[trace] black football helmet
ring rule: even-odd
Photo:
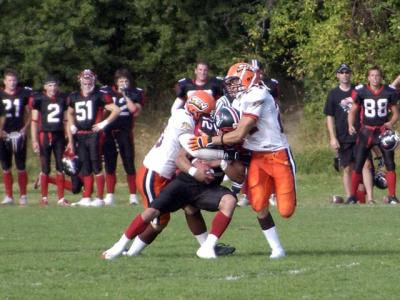
[[[16,153],[22,150],[24,143],[24,135],[23,135],[19,132],[15,131],[8,134],[5,140],[6,142],[6,146],[14,153]]]
[[[377,188],[382,189],[386,189],[387,187],[387,182],[385,174],[381,171],[377,171],[374,175],[374,184]]]
[[[72,154],[66,153],[65,152],[62,161],[62,165],[64,173],[69,176],[73,176],[78,175],[79,172],[81,167],[81,162],[78,157],[78,156]]]
[[[214,117],[215,118],[215,122],[218,134],[228,132],[234,130],[237,126],[239,122],[240,119],[239,114],[234,108],[230,107],[223,107],[217,111]]]
[[[379,145],[384,149],[388,151],[392,151],[396,149],[399,144],[400,140],[400,137],[397,132],[396,132],[392,130],[388,129],[379,136]]]

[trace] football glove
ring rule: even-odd
[[[207,135],[200,135],[202,136],[194,137],[190,138],[188,144],[189,146],[192,151],[198,150],[202,148],[206,148],[211,146],[213,145],[212,141],[212,137]]]

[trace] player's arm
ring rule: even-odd
[[[78,130],[75,124],[74,116],[75,112],[74,108],[73,108],[70,106],[69,106],[66,113],[67,115],[67,121],[66,132],[68,139],[67,150],[74,152],[73,141],[73,136],[77,131]]]
[[[349,134],[352,135],[356,134],[355,123],[357,115],[359,112],[359,105],[355,103],[354,103],[351,108],[348,114],[348,126]]]
[[[32,113],[31,130],[32,148],[35,153],[39,153],[39,139],[38,135],[39,129],[38,123],[39,119],[39,111],[36,109],[32,109]]]
[[[392,114],[390,120],[384,124],[386,128],[392,129],[394,125],[398,120],[399,116],[399,113],[397,105],[392,105],[390,108]]]
[[[24,110],[24,125],[22,129],[20,131],[21,134],[25,135],[28,128],[31,122],[31,111],[29,105],[25,105]]]
[[[5,137],[6,133],[3,131],[5,122],[5,114],[4,107],[2,101],[0,101],[0,138],[1,138]]]
[[[251,116],[245,115],[240,119],[240,120],[236,129],[228,133],[219,136],[215,136],[211,138],[211,143],[215,145],[233,145],[243,143],[243,142],[245,138],[256,125],[257,119]]]
[[[207,178],[206,170],[194,167],[188,157],[189,155],[184,148],[181,148],[175,161],[177,166],[181,171],[186,173],[190,175],[200,182],[206,182]]]
[[[109,103],[105,105],[105,109],[110,112],[110,113],[107,118],[100,122],[93,125],[92,129],[97,132],[101,130],[116,119],[120,113],[120,108],[116,105],[113,103]]]
[[[392,86],[396,89],[399,87],[400,83],[400,75],[398,75],[391,84],[391,86]]]
[[[184,107],[185,101],[185,100],[179,97],[177,97],[174,101],[174,102],[171,108],[171,114],[176,110],[181,108]]]
[[[137,101],[134,100],[134,95],[131,93],[127,93],[123,92],[124,97],[125,97],[128,110],[136,117],[139,115],[142,109],[142,108],[141,104]]]
[[[340,145],[338,140],[336,136],[335,123],[335,119],[333,116],[327,115],[326,121],[327,127],[329,133],[330,141],[330,145],[332,148],[332,149],[336,150],[340,148]]]

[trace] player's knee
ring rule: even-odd
[[[223,214],[229,215],[233,214],[233,212],[236,206],[237,200],[234,196],[230,194],[227,194],[222,197],[220,202],[219,205],[219,210],[223,212],[225,213]]]
[[[189,205],[187,206],[185,206],[184,209],[186,215],[192,216],[199,212],[200,211],[199,209]]]

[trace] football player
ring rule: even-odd
[[[33,95],[31,99],[32,113],[32,121],[31,130],[33,151],[40,154],[41,169],[40,182],[42,199],[40,203],[43,207],[48,205],[48,185],[51,163],[51,155],[53,152],[55,160],[57,193],[58,200],[57,204],[63,206],[69,205],[69,203],[64,197],[64,176],[62,168],[62,159],[65,146],[65,141],[64,126],[67,120],[66,114],[67,110],[67,97],[59,92],[59,83],[57,78],[53,76],[48,76],[44,83],[44,92]]]
[[[386,176],[388,191],[388,203],[393,204],[399,203],[396,194],[396,177],[394,155],[394,149],[385,149],[380,142],[382,136],[386,134],[387,130],[391,130],[398,119],[398,109],[397,104],[398,100],[398,96],[394,88],[388,85],[382,84],[383,77],[381,67],[375,66],[369,69],[367,73],[368,85],[360,85],[356,87],[352,95],[354,103],[348,116],[349,135],[353,135],[357,133],[356,122],[356,118],[361,109],[361,127],[358,131],[358,137],[357,141],[355,163],[352,177],[351,194],[347,201],[348,204],[352,204],[357,203],[356,191],[362,177],[362,169],[371,148],[377,144],[380,148],[386,169]]]
[[[194,71],[195,77],[194,79],[188,78],[183,78],[179,80],[175,87],[176,93],[176,98],[171,108],[171,114],[177,109],[182,108],[190,95],[194,92],[198,90],[203,90],[212,95],[214,99],[220,98],[223,94],[223,82],[221,78],[215,77],[209,77],[208,73],[209,71],[209,67],[208,62],[204,61],[198,61]]]
[[[347,198],[351,195],[351,175],[355,158],[355,148],[357,136],[348,134],[348,124],[347,120],[349,111],[353,104],[353,100],[351,97],[354,88],[351,83],[352,69],[346,64],[341,64],[336,71],[336,76],[339,82],[338,86],[330,91],[327,98],[324,109],[331,147],[337,154],[339,166],[343,168],[343,176],[342,180]],[[363,168],[363,182],[366,188],[364,192],[364,186],[359,186],[357,193],[360,202],[365,202],[365,192],[366,190],[368,203],[374,203],[373,196],[373,179],[371,170],[372,164],[370,160],[367,160]],[[359,128],[360,124],[359,118],[356,119],[356,128]]]
[[[199,121],[202,115],[209,115],[215,107],[215,101],[211,95],[204,91],[196,91],[189,98],[185,105],[185,109],[178,109],[173,112],[163,133],[143,161],[143,165],[138,172],[137,183],[138,189],[142,197],[145,208],[149,208],[161,192],[174,177],[177,168],[175,161],[179,153],[180,147],[186,147],[193,157],[200,156],[204,158],[216,159],[220,159],[224,157],[224,151],[212,150],[205,149],[202,151],[192,151],[188,148],[187,143],[188,139],[195,133],[196,129],[199,125]],[[131,255],[137,254],[150,244],[168,223],[171,215],[167,212],[160,215],[148,226],[150,221],[139,226],[140,232],[133,234],[136,229],[137,221],[133,221],[117,243],[102,254],[105,259],[112,259],[120,255],[132,238],[136,237],[130,249]],[[187,216],[188,222],[196,222],[196,224],[205,224],[200,213]],[[204,235],[193,232],[200,244],[203,242]],[[203,228],[200,232],[204,233],[207,228]],[[189,224],[190,229],[194,228]]]
[[[82,163],[81,173],[84,185],[83,198],[72,205],[76,206],[90,206],[99,207],[104,205],[103,197],[105,180],[102,170],[102,166],[100,156],[101,147],[100,142],[101,135],[104,128],[118,117],[120,111],[119,107],[114,104],[110,95],[101,92],[95,88],[96,76],[91,70],[86,69],[79,74],[78,78],[80,85],[80,92],[73,92],[69,97],[69,104],[67,116],[68,118],[68,150],[74,152],[74,141],[77,145],[76,153]],[[94,173],[96,184],[96,199],[91,202],[91,196],[93,189],[93,175]],[[110,112],[109,116],[104,119],[104,109]]]
[[[27,204],[27,191],[28,175],[26,171],[26,131],[30,123],[29,98],[31,95],[31,90],[26,88],[18,88],[18,74],[13,70],[7,69],[4,73],[4,89],[0,89],[0,97],[5,113],[5,120],[2,133],[2,138],[0,141],[0,158],[3,171],[3,179],[6,195],[1,204],[11,204],[14,202],[13,197],[13,178],[11,170],[12,164],[12,157],[14,157],[18,175],[18,182],[20,193],[19,205],[23,206]]]
[[[121,111],[117,119],[110,124],[105,130],[105,138],[103,146],[104,161],[105,165],[107,194],[104,200],[106,205],[112,205],[114,202],[114,193],[116,182],[116,171],[118,151],[120,152],[121,157],[125,171],[127,175],[127,181],[130,195],[129,198],[129,203],[133,205],[138,203],[136,195],[136,173],[134,161],[134,140],[133,133],[134,119],[140,114],[144,100],[144,94],[142,89],[131,87],[132,79],[132,75],[127,69],[121,68],[116,71],[114,77],[115,85],[111,87],[103,87],[102,90],[110,94],[115,104],[119,107]]]
[[[267,240],[272,250],[270,258],[279,258],[285,256],[285,252],[280,242],[272,216],[269,211],[269,204],[268,200],[273,191],[276,195],[278,211],[282,217],[287,218],[291,217],[295,210],[296,204],[295,175],[295,167],[287,139],[282,130],[279,118],[279,110],[273,98],[266,87],[260,83],[258,74],[249,64],[243,62],[231,65],[225,80],[226,90],[239,102],[241,118],[235,131],[212,137],[208,136],[193,137],[190,141],[190,145],[193,150],[204,148],[214,145],[231,145],[242,143],[244,148],[252,151],[247,179],[248,195],[251,206],[255,212],[263,233]]]

